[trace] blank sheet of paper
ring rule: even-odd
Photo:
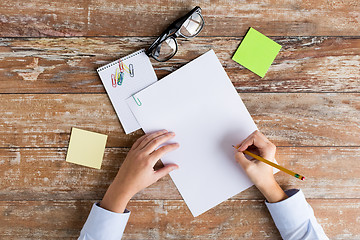
[[[218,204],[251,186],[251,182],[234,159],[234,151],[232,146],[241,142],[249,135],[257,129],[250,115],[215,54],[213,49],[159,81],[126,100],[130,108],[146,133],[163,129],[175,132],[176,136],[173,141],[180,143],[180,148],[166,155],[162,159],[163,164],[175,163],[181,167],[170,173],[170,175],[193,215],[198,216]]]
[[[76,128],[72,128],[70,140],[67,154],[66,161],[69,162],[93,168],[100,169],[102,162],[106,143],[107,139],[107,135],[102,134],[84,130]]]
[[[99,75],[113,106],[126,134],[130,133],[140,128],[140,126],[131,112],[126,103],[125,100],[137,92],[157,81],[157,77],[154,71],[148,56],[146,55],[144,50],[140,50],[97,69]]]

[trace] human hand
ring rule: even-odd
[[[235,156],[236,161],[240,164],[250,179],[255,185],[263,194],[269,202],[277,202],[287,198],[287,196],[278,184],[275,179],[273,173],[273,168],[267,164],[257,160],[248,160],[243,153],[243,151],[248,150],[270,161],[274,162],[276,150],[276,146],[271,142],[260,132],[257,130],[247,137],[243,142],[239,144]]]
[[[113,182],[109,187],[103,199],[100,204],[100,206],[111,211],[123,213],[128,202],[136,193],[152,184],[169,173],[170,172],[179,166],[175,164],[169,164],[156,171],[153,168],[157,161],[165,154],[178,148],[179,144],[176,143],[165,145],[156,150],[160,145],[168,141],[176,135],[174,133],[163,130],[151,134],[147,134],[139,138],[133,145]]]

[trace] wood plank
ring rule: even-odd
[[[65,200],[102,199],[107,188],[112,181],[126,156],[128,149],[106,148],[103,164],[101,170],[93,169],[65,162],[66,148],[47,148],[43,149],[33,148],[21,148],[19,149],[0,149],[0,200],[50,200],[54,199]],[[277,153],[277,161],[286,167],[294,170],[306,176],[306,181],[300,181],[284,173],[278,173],[275,178],[284,189],[301,188],[308,198],[360,198],[360,170],[357,166],[360,158],[360,148],[352,147],[279,147]],[[134,196],[138,200],[154,200],[158,199],[177,200],[182,199],[171,179],[167,176]],[[233,197],[232,199],[264,199],[256,188],[253,187]]]
[[[66,147],[68,144],[71,127],[77,127],[109,135],[107,147],[130,147],[135,140],[142,134],[141,130],[125,136],[118,119],[106,94],[2,94],[0,100],[0,106],[2,106],[2,117],[0,121],[0,147]],[[263,132],[279,146],[360,146],[360,134],[358,121],[360,117],[360,93],[321,93],[317,94],[309,93],[242,93],[241,96],[258,127]]]
[[[48,1],[34,0],[25,4],[18,0],[3,0],[0,9],[0,37],[21,37],[30,36],[34,37],[59,36],[155,36],[160,34],[171,22],[187,13],[194,7],[195,3],[173,0],[163,0],[155,2],[148,0],[139,2],[126,0],[121,2],[114,0],[88,1],[84,0],[78,1]],[[274,36],[317,36],[321,35],[348,36],[359,35],[360,28],[359,21],[360,4],[356,0],[338,1],[317,0],[311,1],[294,1],[290,0],[280,1],[271,0],[267,1],[260,0],[235,2],[227,0],[210,2],[203,0],[199,0],[196,4],[202,7],[206,25],[200,35],[207,36],[242,36],[251,25],[267,35]]]
[[[183,201],[173,200],[161,200],[153,201],[146,200],[142,201],[131,201],[128,207],[132,212],[124,234],[123,239],[253,239],[281,239],[279,234],[263,201],[259,200],[235,200],[227,201],[212,209],[196,218],[193,218]],[[0,238],[4,240],[11,239],[54,239],[54,235],[63,238],[77,238],[91,207],[93,201],[0,201],[1,220],[0,231]],[[335,199],[331,200],[315,199],[307,199],[313,208],[318,221],[323,226],[324,230],[330,239],[360,239],[360,230],[356,224],[359,220],[360,210],[360,199]]]
[[[179,41],[179,50],[176,56],[170,61],[162,63],[152,60],[155,71],[160,79],[210,49],[214,49],[233,83],[239,92],[360,92],[360,86],[359,82],[360,70],[358,66],[360,61],[360,38],[318,37],[297,37],[293,38],[283,37],[273,38],[283,46],[281,51],[270,68],[266,76],[262,79],[250,71],[230,59],[240,43],[241,38],[229,37],[218,38],[210,37],[199,37],[188,41]],[[58,38],[0,39],[0,93],[96,93],[105,92],[102,84],[96,72],[96,68],[128,54],[142,48],[146,48],[155,39],[147,37],[127,37],[123,38]]]

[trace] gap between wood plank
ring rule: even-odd
[[[0,39],[30,39],[55,38],[55,39],[60,38],[119,38],[117,39],[126,38],[152,38],[156,39],[158,37],[154,36],[135,36],[131,35],[125,36],[103,35],[96,36],[96,35],[85,35],[81,36],[44,36],[40,37],[34,36],[35,37],[30,36],[24,37],[16,37],[6,36],[0,37]],[[281,35],[266,35],[267,37],[274,38],[296,38],[317,37],[338,38],[360,38],[360,35],[350,36],[352,35],[344,35],[340,36],[334,35],[291,35],[287,36]],[[222,35],[218,35],[214,36],[196,36],[196,38],[235,38],[244,37],[245,35],[234,36]]]
[[[293,145],[289,145],[287,146],[275,146],[278,148],[360,148],[360,146],[340,146],[331,146],[333,145],[325,146],[304,146],[305,145],[299,146]],[[67,147],[0,147],[0,149],[67,149]],[[119,149],[130,150],[131,147],[105,147],[105,149]]]
[[[314,92],[310,91],[289,92],[267,92],[261,91],[263,92],[251,91],[236,91],[240,94],[246,94],[250,93],[257,94],[297,94],[301,93],[320,94],[332,93],[341,94],[355,94],[360,93],[360,91],[339,92],[333,91]],[[22,95],[53,95],[58,94],[77,95],[81,94],[86,95],[84,94],[88,95],[95,94],[93,95],[100,94],[107,94],[103,92],[90,92],[92,93],[86,92],[77,92],[73,93],[69,92],[62,92],[44,93],[40,92],[36,93],[37,92],[33,93],[0,93],[0,95],[17,95],[15,94]],[[237,89],[239,88],[235,87],[236,90],[239,90]],[[159,82],[161,80],[160,78]]]
[[[29,199],[25,199],[23,200],[0,200],[0,204],[2,202],[98,202],[102,199],[57,199],[52,200],[48,199],[44,200]],[[182,199],[132,199],[129,201],[134,202],[148,202],[155,201],[174,202],[184,202],[184,200]],[[360,198],[314,198],[306,197],[306,200],[322,200],[327,201],[346,200],[359,200]],[[263,202],[266,200],[264,199],[228,199],[219,204],[222,204],[228,202],[241,202],[248,201],[259,202]]]

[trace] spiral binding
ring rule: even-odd
[[[104,66],[97,69],[97,72],[100,72],[108,68],[118,64],[120,60],[123,61],[128,60],[126,59],[130,59],[130,58],[142,53],[143,52],[145,52],[145,49],[142,49],[129,55],[119,59]]]

